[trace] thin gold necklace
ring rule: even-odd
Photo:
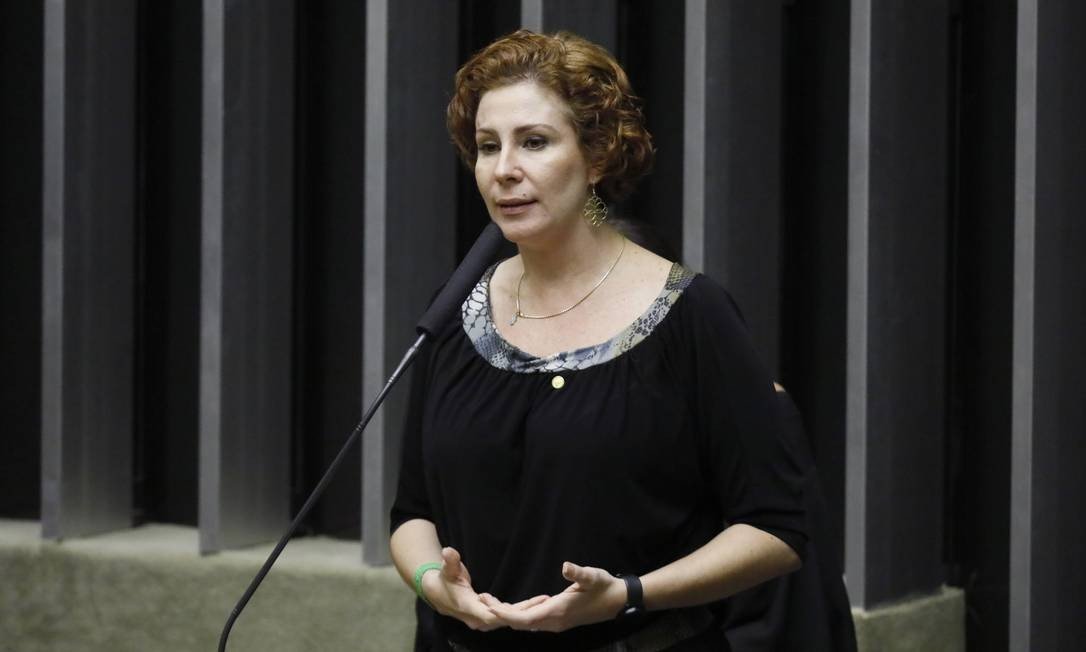
[[[572,310],[581,304],[599,288],[609,276],[616,267],[621,258],[625,248],[626,238],[623,237],[619,253],[615,260],[607,271],[597,283],[580,299],[568,307],[558,312],[546,315],[532,315],[524,314],[521,310],[521,288],[526,275],[523,271],[517,285],[516,298],[516,309],[509,322],[510,326],[514,325],[519,319],[547,319],[559,316]]]

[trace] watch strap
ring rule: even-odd
[[[627,596],[625,604],[621,610],[616,616],[620,618],[639,614],[645,612],[643,593],[643,587],[640,579],[637,575],[619,575],[616,576],[623,580],[626,586]]]

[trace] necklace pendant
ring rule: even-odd
[[[512,326],[517,322],[518,318],[518,314],[514,312],[509,321],[509,325]]]

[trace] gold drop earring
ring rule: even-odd
[[[596,192],[595,185],[590,185],[591,192],[586,201],[583,211],[585,219],[594,227],[599,227],[605,222],[608,216],[608,209],[606,203],[600,198]]]

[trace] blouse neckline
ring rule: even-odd
[[[628,351],[645,339],[663,320],[696,275],[677,262],[672,264],[662,290],[641,315],[616,335],[604,342],[572,350],[562,351],[543,357],[538,357],[520,349],[506,340],[495,327],[490,308],[489,289],[490,281],[498,263],[493,264],[486,270],[461,307],[463,328],[477,353],[491,365],[497,368],[518,373],[547,373],[582,369],[608,362]]]

